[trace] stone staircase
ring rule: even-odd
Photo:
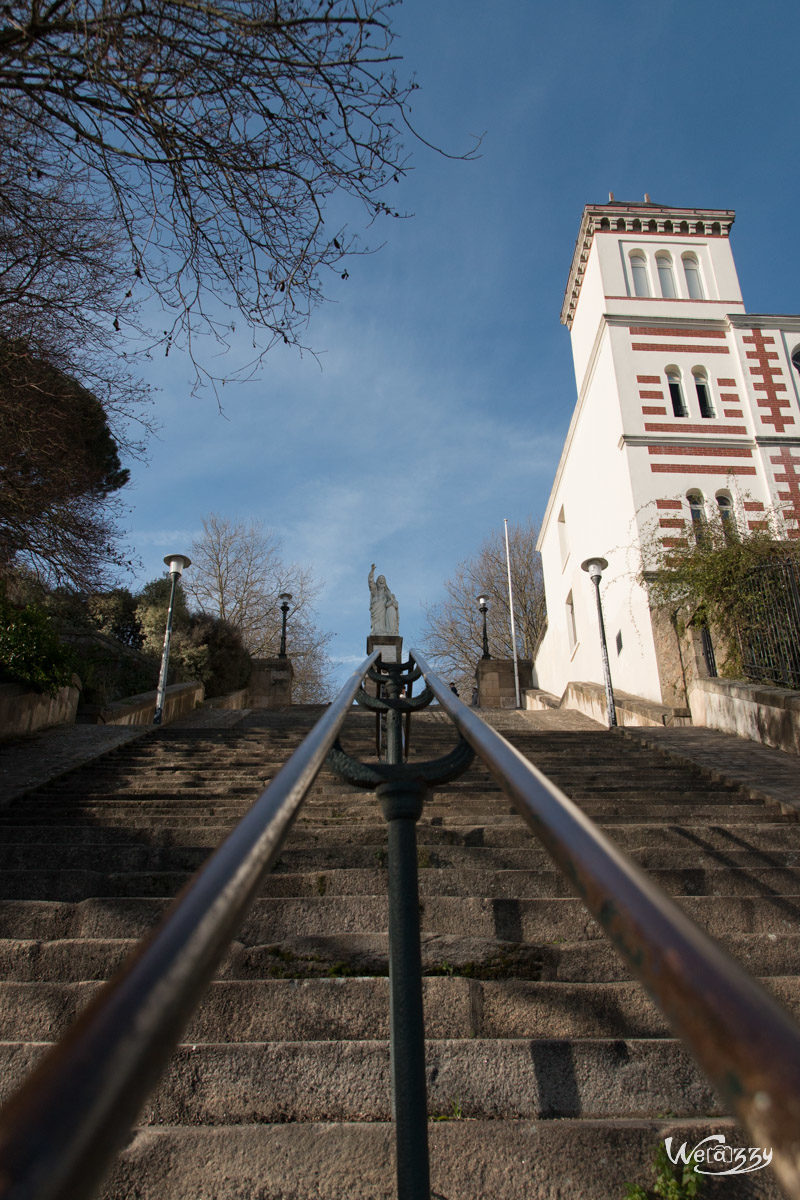
[[[649,1184],[655,1147],[669,1133],[691,1144],[713,1128],[727,1132],[729,1144],[747,1146],[682,1047],[481,765],[434,795],[418,828],[433,1195],[445,1199],[623,1200],[625,1180]],[[283,1200],[393,1197],[395,1193],[389,1087],[386,880],[386,830],[376,800],[323,772],[239,936],[105,1186],[105,1200]],[[298,709],[280,713],[251,712],[229,729],[163,729],[21,798],[0,813],[0,1093],[3,1099],[144,934],[310,728],[319,711]],[[796,1014],[800,1006],[800,828],[794,815],[749,799],[736,788],[616,733],[531,729],[520,714],[484,714],[715,935]],[[432,758],[453,746],[455,732],[441,713],[414,717],[413,753]],[[781,1193],[765,1172],[710,1182],[706,1195],[774,1197]],[[348,716],[343,741],[352,754],[370,755],[374,725],[369,714]]]

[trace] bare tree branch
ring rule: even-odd
[[[426,623],[421,640],[423,647],[442,671],[459,683],[460,689],[470,689],[482,651],[482,618],[476,599],[481,593],[487,597],[489,611],[487,621],[490,650],[493,657],[510,659],[512,655],[504,532],[501,527],[488,537],[474,556],[462,562],[444,585],[445,599],[426,607]],[[509,535],[518,655],[523,658],[533,658],[546,624],[545,596],[540,556],[536,550],[538,530],[531,520],[524,524],[509,526]]]

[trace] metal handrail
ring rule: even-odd
[[[179,1037],[254,899],[339,731],[367,670],[379,656],[377,650],[358,668],[294,754],[274,778],[240,823],[181,893],[157,929],[87,1009],[65,1038],[49,1052],[0,1116],[0,1196],[5,1200],[75,1200],[91,1196],[127,1134],[148,1094],[158,1080]]]
[[[731,957],[687,917],[682,910],[565,795],[512,746],[450,692],[415,649],[411,653],[439,703],[515,805],[639,980],[643,983],[674,1029],[692,1052],[726,1106],[754,1136],[755,1145],[773,1148],[773,1167],[789,1195],[800,1196],[800,1029],[774,999]]]

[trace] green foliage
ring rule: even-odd
[[[656,1150],[653,1168],[655,1177],[652,1189],[647,1189],[638,1184],[626,1183],[624,1200],[688,1200],[693,1200],[700,1196],[705,1177],[698,1173],[694,1159],[685,1164],[673,1164],[668,1155],[665,1144],[661,1142]]]
[[[643,548],[643,578],[654,606],[672,610],[680,627],[688,623],[706,623],[714,629],[727,649],[727,658],[720,665],[723,674],[736,675],[741,673],[737,632],[747,625],[751,613],[758,610],[759,598],[756,568],[779,559],[800,556],[797,544],[781,539],[781,527],[778,515],[767,516],[764,529],[742,531],[717,515],[704,523],[700,531],[685,527],[679,545],[664,546],[659,533],[655,532]]]
[[[92,623],[98,630],[112,637],[124,645],[140,649],[145,639],[136,612],[137,600],[127,588],[115,588],[108,592],[89,596],[86,601],[87,612]]]
[[[72,654],[61,642],[50,618],[42,607],[30,604],[20,608],[10,603],[4,596],[0,594],[0,674],[7,680],[29,685],[53,695],[62,687],[70,683],[75,666]]]

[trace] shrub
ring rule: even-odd
[[[0,594],[0,670],[5,679],[29,685],[53,695],[62,687],[71,683],[75,660],[69,649],[62,644],[48,615],[41,607],[33,604],[18,608]]]

